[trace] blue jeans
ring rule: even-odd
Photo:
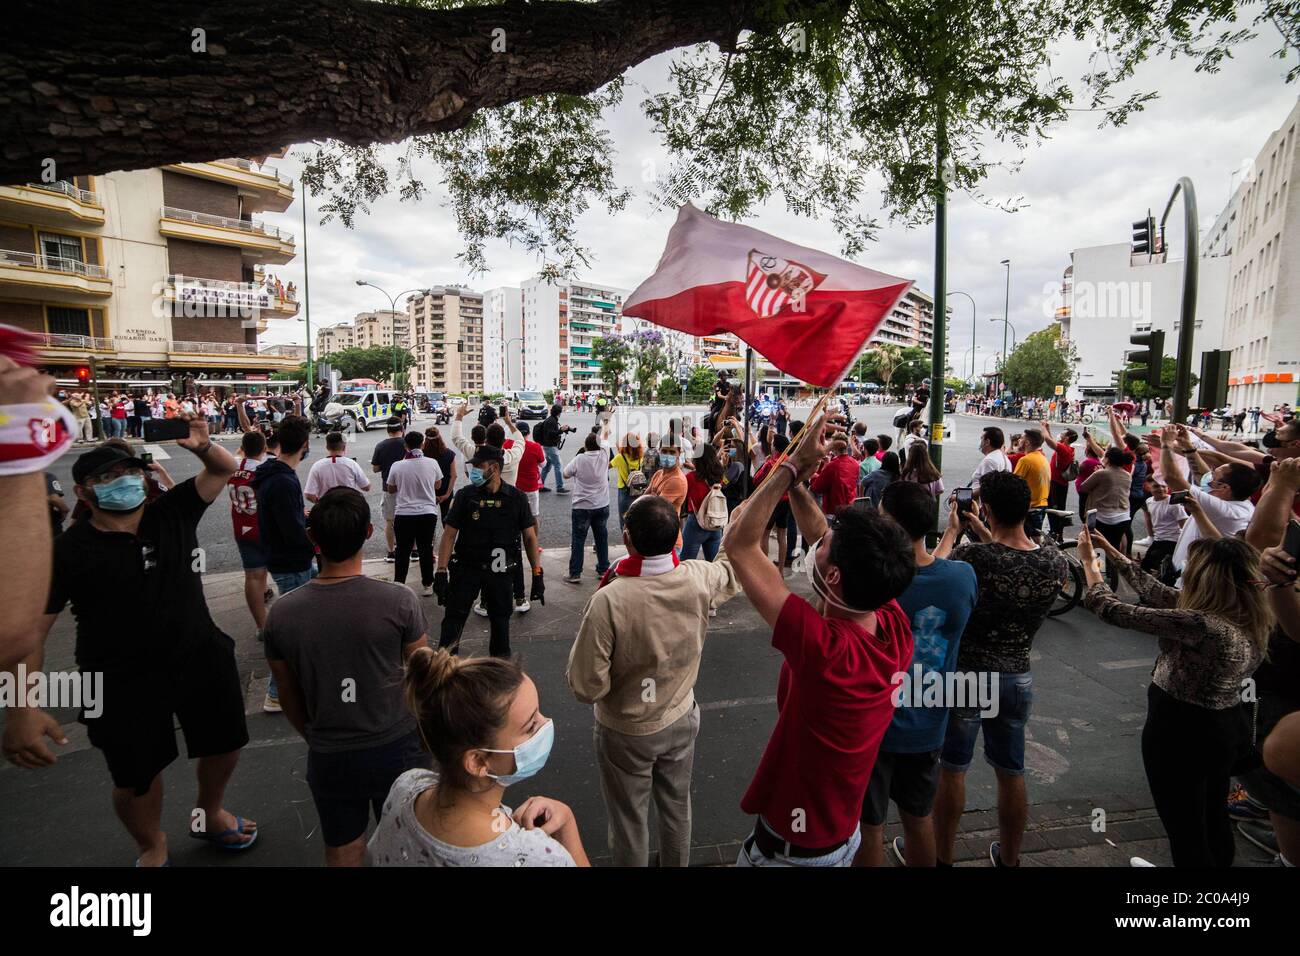
[[[995,716],[982,717],[978,707],[952,707],[942,751],[941,765],[948,770],[966,772],[973,760],[976,739],[982,728],[984,736],[984,753],[986,761],[1001,774],[1019,776],[1024,775],[1025,730],[1033,699],[1032,673],[1027,672],[1020,674],[999,674],[998,709]]]
[[[564,489],[561,463],[558,448],[553,446],[542,446],[545,458],[545,463],[540,473],[540,479],[541,487],[545,487],[547,475],[553,468],[556,476],[556,491]]]
[[[617,491],[618,513],[620,531],[622,531],[624,526],[624,516],[630,505],[631,501],[630,492],[625,488],[619,488]]]
[[[706,561],[714,561],[720,548],[723,533],[721,528],[707,531],[701,528],[693,512],[687,518],[682,530],[682,547],[680,560],[696,559],[702,547]]]
[[[607,522],[610,508],[606,507],[595,509],[572,509],[571,551],[570,555],[569,572],[571,578],[582,574],[587,527],[591,528],[595,542],[597,561],[596,573],[603,575],[609,566],[607,532]]]
[[[309,569],[299,572],[271,572],[271,576],[281,597],[306,584],[317,575],[318,570],[314,563]],[[278,686],[272,674],[268,685],[267,694],[274,699],[278,699]]]
[[[735,865],[739,867],[850,867],[861,844],[861,831],[860,826],[843,846],[829,854],[819,857],[788,857],[779,854],[772,858],[764,857],[755,844],[751,843],[748,839],[743,843]]]

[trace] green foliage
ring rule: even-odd
[[[343,349],[326,356],[324,360],[340,373],[343,379],[369,378],[379,381],[392,381],[395,360],[400,374],[416,363],[409,350],[387,346],[376,346],[368,348],[355,347]]]
[[[681,380],[674,375],[665,375],[657,382],[657,400],[662,403],[674,403],[697,404],[710,402],[713,398],[713,392],[716,381],[716,373],[711,366],[705,364],[692,367],[690,375],[686,382],[684,397]]]
[[[1162,359],[1161,374],[1161,388],[1157,391],[1152,391],[1146,382],[1133,378],[1144,367],[1132,364],[1126,365],[1123,389],[1124,393],[1138,400],[1153,398],[1157,395],[1172,396],[1176,377],[1177,358],[1165,355]],[[1199,377],[1193,372],[1190,376],[1189,400],[1192,391],[1199,383]]]
[[[1060,337],[1061,325],[1057,323],[1031,334],[1015,349],[1001,366],[1004,383],[1016,394],[1025,397],[1051,397],[1057,385],[1068,388],[1073,378],[1077,352],[1071,342],[1063,347]]]
[[[723,218],[741,220],[772,199],[801,216],[828,216],[841,235],[844,255],[858,255],[879,230],[877,221],[861,213],[882,177],[884,213],[906,224],[928,222],[942,186],[934,170],[937,147],[947,150],[946,187],[1005,209],[1018,208],[1018,198],[988,199],[979,186],[996,169],[986,146],[996,141],[1029,148],[1074,112],[1093,111],[1100,125],[1120,125],[1157,95],[1134,87],[1136,68],[1148,58],[1190,57],[1200,71],[1215,72],[1236,45],[1254,36],[1237,18],[1281,32],[1281,58],[1300,46],[1298,4],[1276,0],[1247,5],[1229,0],[952,0],[945,2],[854,0],[759,0],[745,6],[734,29],[719,23],[718,40],[678,51],[665,89],[649,91],[640,106],[670,157],[668,169],[641,168],[659,203],[672,208],[690,199]],[[303,179],[326,215],[347,223],[394,189],[405,200],[419,200],[427,191],[419,161],[433,161],[466,248],[460,257],[472,274],[486,269],[485,242],[494,238],[522,246],[542,258],[546,276],[570,275],[589,262],[574,226],[579,215],[597,205],[616,213],[632,195],[615,183],[614,153],[604,115],[623,98],[622,75],[587,96],[572,95],[563,87],[574,79],[557,70],[556,92],[473,114],[459,130],[411,139],[391,171],[376,146],[327,141],[306,152]],[[1067,41],[1091,43],[1093,50],[1076,76],[1066,77],[1056,55]],[[664,21],[665,49],[672,49],[673,4],[660,3],[644,13]],[[442,9],[486,5],[478,0],[387,0]],[[449,36],[449,46],[472,38]]]
[[[591,358],[601,363],[601,376],[607,390],[616,395],[621,392],[623,384],[628,381],[630,368],[633,361],[632,349],[625,337],[617,335],[605,335],[596,339],[592,345]]]

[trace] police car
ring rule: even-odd
[[[365,430],[372,425],[382,425],[393,413],[393,395],[391,391],[383,390],[360,390],[340,392],[332,397],[324,412],[326,418],[334,418],[336,410],[331,406],[336,406],[357,430]]]

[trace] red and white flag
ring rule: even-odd
[[[624,315],[698,336],[733,332],[777,367],[793,377],[820,387],[834,387],[849,369],[877,327],[913,282],[870,269],[813,249],[790,243],[747,226],[723,222],[687,204],[680,209],[655,273],[634,291],[624,304]]]

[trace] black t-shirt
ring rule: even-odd
[[[81,671],[112,671],[161,668],[221,635],[211,617],[204,597],[196,529],[208,505],[198,494],[193,477],[146,504],[136,534],[96,530],[89,519],[75,523],[55,540],[52,580],[45,613],[57,614],[70,602],[77,624],[76,659]]]
[[[470,484],[457,491],[445,521],[446,526],[458,529],[453,553],[460,559],[472,562],[490,562],[494,548],[502,548],[511,564],[517,560],[517,542],[520,534],[535,523],[527,498],[512,485],[502,482],[496,493],[488,492],[486,485],[477,487]]]
[[[57,496],[61,498],[65,497],[61,483],[51,472],[44,472],[47,496]],[[62,532],[64,513],[57,509],[51,504],[49,508],[53,535],[57,537]]]
[[[450,448],[445,448],[442,453],[434,457],[443,475],[442,479],[436,484],[435,491],[438,496],[444,495],[452,478],[456,455],[455,451]]]
[[[392,465],[405,457],[406,448],[403,437],[399,436],[385,439],[376,444],[372,454],[371,465],[380,465],[382,469],[381,474],[382,482],[386,489],[389,473]]]

